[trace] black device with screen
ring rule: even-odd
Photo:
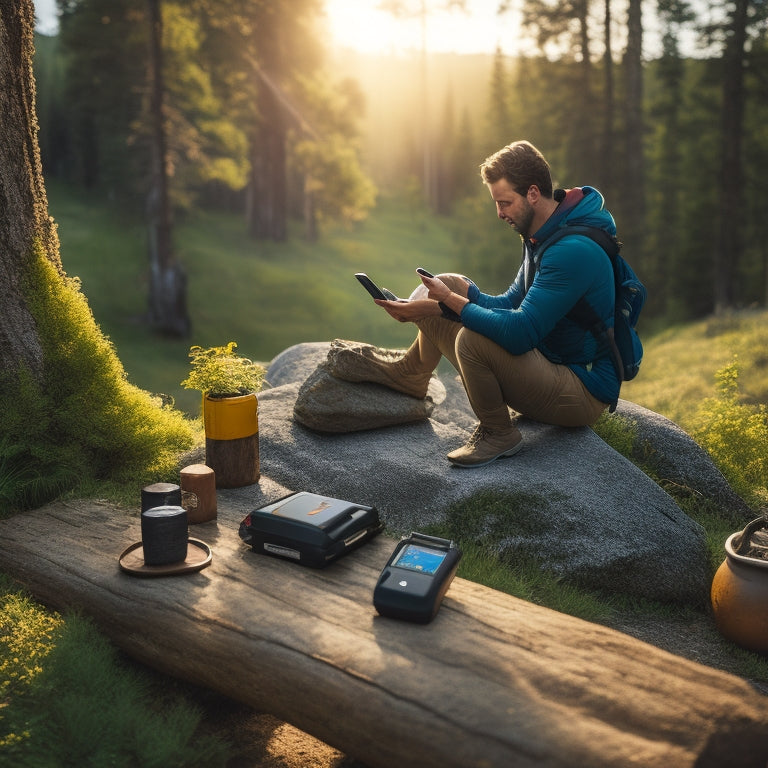
[[[386,288],[381,288],[374,283],[365,273],[355,273],[355,276],[358,280],[373,298],[376,299],[396,301],[404,301],[398,297]]]
[[[462,553],[452,541],[415,532],[398,543],[380,575],[374,590],[373,603],[378,613],[384,616],[420,623],[427,623],[433,619],[439,610],[443,598],[455,575]]]
[[[435,276],[434,275],[425,269],[421,267],[420,267],[416,269],[417,273],[418,273],[429,278],[433,278]]]

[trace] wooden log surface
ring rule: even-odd
[[[139,579],[118,569],[118,554],[140,538],[139,516],[94,501],[59,503],[0,522],[0,569],[20,580],[37,598],[59,610],[74,606],[92,617],[108,636],[130,655],[151,666],[218,691],[279,717],[374,768],[610,767],[764,767],[768,758],[768,700],[740,679],[672,655],[616,631],[555,612],[461,579],[455,579],[434,622],[418,626],[377,616],[372,604],[373,586],[395,542],[383,535],[321,571],[250,552],[236,534],[242,514],[219,499],[217,520],[190,528],[190,535],[211,545],[212,565],[194,574]]]

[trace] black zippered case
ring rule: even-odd
[[[307,492],[296,492],[288,495],[272,503],[251,512],[240,524],[239,535],[255,552],[288,559],[303,565],[320,568],[352,551],[379,533],[384,528],[376,508]]]

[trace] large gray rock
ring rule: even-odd
[[[318,365],[326,360],[330,346],[329,342],[311,342],[295,345],[284,350],[269,363],[265,379],[270,387],[278,387],[284,384],[301,382],[305,381]]]
[[[262,473],[291,490],[307,490],[376,506],[391,533],[397,534],[460,518],[465,529],[491,549],[514,556],[535,557],[543,568],[579,584],[658,600],[701,603],[707,599],[709,578],[703,530],[678,508],[670,496],[635,466],[609,447],[590,428],[564,429],[522,419],[519,424],[526,446],[517,456],[477,469],[460,469],[449,464],[444,455],[465,441],[475,422],[461,385],[452,374],[442,375],[447,395],[427,421],[348,434],[319,434],[295,422],[293,411],[298,393],[304,381],[324,359],[330,344],[292,346],[269,365],[267,378],[272,388],[260,394],[260,449]],[[492,514],[478,521],[473,511],[478,494],[492,494],[498,501]],[[699,472],[715,472],[703,454],[697,457]]]
[[[630,421],[636,429],[634,451],[635,457],[653,465],[656,475],[664,481],[673,483],[677,486],[714,501],[730,511],[740,513],[745,522],[755,516],[747,505],[732,489],[722,474],[712,463],[708,455],[688,434],[672,421],[659,414],[627,401],[620,400],[615,414]]]

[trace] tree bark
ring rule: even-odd
[[[26,272],[38,249],[61,271],[58,239],[54,223],[49,215],[40,159],[32,61],[34,50],[34,10],[31,0],[0,0],[0,374],[12,377],[22,368],[27,368],[38,382],[42,379],[44,360],[37,327],[30,313],[22,288]]]
[[[276,242],[284,242],[287,236],[287,209],[285,124],[282,108],[279,102],[264,84],[259,93],[259,111],[261,116],[257,135],[253,137],[251,147],[251,173],[249,187],[249,208],[247,215],[250,235],[257,239],[270,239]]]
[[[639,249],[645,222],[645,176],[643,142],[644,129],[643,110],[642,30],[642,7],[641,0],[629,0],[628,15],[628,37],[625,55],[626,97],[626,147],[625,151],[627,166],[623,190],[623,196],[625,201],[624,216],[621,227],[623,238],[632,243]]]
[[[248,437],[224,440],[206,438],[206,465],[212,468],[215,473],[216,488],[235,488],[252,485],[258,482],[260,477],[259,438],[257,433]]]
[[[162,20],[160,0],[148,0],[149,17],[151,26],[150,45],[151,96],[150,117],[152,125],[151,146],[151,184],[147,199],[147,219],[148,223],[150,270],[149,309],[151,325],[159,332],[179,337],[189,336],[191,325],[187,310],[186,289],[186,274],[175,258],[172,239],[171,211],[168,188],[167,157],[167,143],[165,125],[162,38]]]
[[[679,44],[680,30],[687,17],[687,9],[683,3],[663,3],[659,1],[658,8],[662,29],[663,54],[659,62],[659,81],[661,85],[661,97],[657,97],[654,113],[662,129],[660,133],[660,161],[654,182],[658,187],[658,223],[654,230],[654,246],[650,268],[653,282],[649,281],[658,308],[664,313],[670,313],[680,301],[675,272],[679,271],[681,205],[680,200],[681,157],[679,148],[684,142],[681,127],[681,113],[684,102],[683,92],[684,88],[685,63],[680,54]]]
[[[743,248],[742,232],[743,182],[742,147],[744,113],[744,56],[749,0],[737,0],[734,5],[723,61],[724,74],[723,81],[720,192],[717,198],[719,215],[718,232],[714,256],[714,308],[716,314],[722,313],[736,304],[735,278]]]
[[[254,74],[259,78],[258,89],[258,124],[251,141],[250,153],[251,161],[247,217],[250,237],[283,242],[287,237],[287,180],[286,119],[285,110],[280,99],[279,84],[283,69],[279,20],[265,15],[261,20],[258,38],[261,62],[254,67]]]
[[[311,184],[307,184],[307,179],[305,179],[304,198],[303,210],[304,214],[304,221],[305,239],[309,242],[313,243],[317,242],[319,235],[315,194],[311,188]]]
[[[609,201],[613,201],[616,190],[614,163],[614,122],[615,100],[613,55],[611,43],[612,37],[612,19],[611,0],[604,0],[604,21],[603,36],[605,49],[603,58],[604,72],[603,123],[601,150],[598,154],[598,167],[602,181],[604,194]]]
[[[591,55],[589,13],[589,0],[574,0],[573,9],[579,28],[578,38],[580,54],[578,82],[578,92],[581,100],[579,118],[574,120],[568,131],[570,148],[570,152],[578,178],[596,180],[583,183],[602,183],[601,168],[596,140],[597,132],[597,121],[596,97],[593,87],[593,75],[594,69]]]

